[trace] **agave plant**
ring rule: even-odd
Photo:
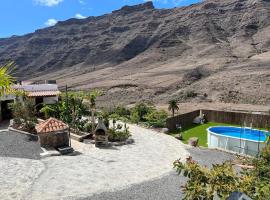
[[[95,90],[91,92],[85,94],[84,97],[87,101],[87,103],[91,111],[91,115],[92,127],[92,133],[94,132],[95,126],[95,118],[96,102],[96,98],[101,95],[101,91],[97,90]]]
[[[14,82],[15,80],[11,73],[14,68],[14,63],[12,62],[9,63],[2,66],[0,66],[0,95],[1,97],[4,93],[8,93],[11,92],[11,86]]]

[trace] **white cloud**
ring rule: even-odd
[[[86,4],[84,0],[79,0],[77,1],[81,4]]]
[[[173,4],[176,6],[177,6],[185,0],[173,0]]]
[[[35,0],[35,2],[39,5],[46,6],[50,7],[55,6],[64,1],[65,0]]]
[[[75,15],[75,18],[80,19],[85,19],[86,17],[79,13]]]
[[[54,26],[58,21],[55,19],[48,19],[45,23],[45,25],[49,27],[50,26]]]

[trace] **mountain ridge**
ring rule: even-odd
[[[127,104],[142,100],[157,102],[164,102],[174,97],[182,101],[216,101],[242,103],[255,103],[270,104],[270,99],[266,96],[269,91],[270,62],[268,58],[270,47],[270,19],[270,0],[229,0],[222,2],[215,0],[208,0],[189,6],[171,9],[155,9],[152,2],[133,6],[126,6],[109,14],[80,20],[72,19],[58,23],[53,27],[47,28],[22,36],[0,39],[0,64],[9,60],[15,60],[18,66],[17,76],[38,79],[57,79],[60,85],[68,84],[75,89],[81,89],[102,88],[105,92],[103,99],[112,99],[113,103],[121,102]]]

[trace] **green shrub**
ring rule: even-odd
[[[193,98],[197,96],[197,93],[195,91],[191,90],[187,90],[184,95],[186,98]]]
[[[144,122],[142,121],[146,121],[145,117],[146,115],[154,110],[153,106],[145,104],[146,103],[140,103],[136,105],[135,106],[135,107],[131,109],[131,117],[133,117],[133,119],[138,120]]]
[[[117,129],[121,130],[123,126],[121,124],[117,124]]]
[[[150,112],[145,116],[145,120],[146,119],[148,124],[151,126],[152,126],[156,128],[160,128],[165,127],[167,116],[168,118],[168,114],[164,110],[158,111],[159,110],[154,110]]]
[[[113,129],[109,129],[108,133],[108,137],[109,141],[114,142],[121,142],[127,140],[131,135],[129,130],[128,129],[128,128],[123,129],[125,130]]]
[[[86,122],[88,123],[85,123],[83,127],[83,131],[86,132],[90,133],[92,129],[92,123]]]
[[[189,179],[184,187],[185,199],[214,199],[215,194],[222,199],[226,199],[231,193],[235,191],[239,191],[244,193],[248,195],[251,199],[258,200],[262,200],[269,199],[270,185],[270,146],[266,146],[261,152],[258,158],[248,158],[242,163],[246,164],[253,165],[253,168],[248,169],[244,169],[241,173],[236,173],[231,162],[226,162],[222,164],[216,164],[210,169],[201,166],[190,158],[189,158],[185,164],[178,160],[174,162],[174,166],[179,174],[182,174]]]
[[[136,112],[132,112],[130,119],[132,123],[139,123],[140,121],[140,117],[138,113]]]
[[[117,106],[117,107],[113,109],[112,113],[119,115],[117,116],[122,116],[129,117],[130,115],[130,110],[122,106]]]
[[[19,128],[30,133],[36,133],[35,129],[35,125],[37,122],[37,120],[35,106],[34,100],[27,98],[25,98],[23,102],[19,100],[16,100],[12,105],[12,113],[14,120],[14,124],[12,125],[16,128]]]

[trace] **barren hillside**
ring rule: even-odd
[[[53,27],[42,29],[24,36],[17,36],[0,40],[0,62],[2,63],[8,60],[15,60],[18,66],[17,75],[22,78],[43,79],[57,79],[60,86],[67,84],[75,89],[81,89],[102,88],[106,94],[100,98],[115,104],[123,103],[128,104],[133,103],[139,100],[146,100],[158,103],[167,102],[168,99],[175,98],[187,102],[209,101],[262,104],[270,104],[270,0],[207,0],[200,3],[185,7],[170,9],[155,9],[151,2],[135,6],[128,6],[103,16],[84,19],[72,19],[59,23]]]

